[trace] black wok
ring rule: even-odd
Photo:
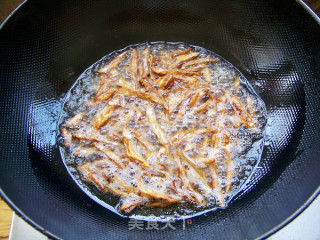
[[[19,9],[2,27],[0,33],[1,51],[0,70],[1,107],[0,124],[1,135],[0,186],[1,196],[25,219],[41,231],[54,238],[71,239],[243,239],[263,238],[280,228],[302,210],[301,206],[312,201],[319,191],[320,179],[320,146],[319,142],[320,126],[320,34],[319,19],[314,17],[298,2],[293,0],[273,1],[246,0],[218,1],[164,1],[94,1],[86,0],[52,1],[30,0],[23,4]],[[93,63],[108,53],[128,45],[148,41],[185,42],[210,49],[229,61],[243,73],[266,104],[268,115],[266,134],[267,141],[261,161],[250,182],[225,210],[218,210],[188,220],[171,223],[177,229],[147,230],[144,222],[144,230],[136,229],[129,230],[129,219],[123,218],[103,207],[80,190],[65,169],[56,143],[57,125],[64,95],[80,74]]]

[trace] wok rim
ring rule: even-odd
[[[298,217],[302,212],[309,207],[318,196],[320,196],[320,184],[317,189],[313,193],[305,202],[302,206],[301,206],[287,218],[279,224],[262,235],[255,239],[265,239],[271,236],[277,232],[282,229]],[[49,238],[63,240],[63,239],[59,237],[47,230],[39,224],[37,223],[20,210],[11,200],[5,193],[1,187],[0,189],[0,196],[3,201],[20,217],[26,222],[43,234],[49,237]],[[320,17],[302,0],[296,0],[297,3],[307,11],[320,27]],[[25,0],[17,6],[5,19],[0,26],[1,31],[4,26],[15,14],[28,0]],[[11,223],[10,225],[10,232],[11,230]]]
[[[43,234],[53,239],[59,239],[64,240],[50,232],[40,225],[30,218],[17,207],[3,191],[1,187],[0,189],[0,196],[3,201],[7,203],[14,212],[26,222],[39,231]],[[10,225],[10,232],[11,230],[11,223]]]
[[[25,4],[28,0],[25,0],[17,6],[4,20],[0,25],[0,31],[3,27],[10,19],[21,7],[21,6]]]
[[[312,204],[315,199],[319,196],[320,196],[320,186],[318,186],[317,190],[311,195],[305,203],[301,206],[291,215],[281,223],[270,230],[258,238],[256,239],[265,239],[269,237],[282,229],[292,222]]]
[[[320,16],[319,16],[311,9],[309,5],[308,5],[302,0],[297,0],[297,4],[298,3],[313,17],[316,22],[320,25]]]

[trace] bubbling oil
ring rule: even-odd
[[[71,88],[66,95],[62,111],[60,116],[59,127],[61,129],[65,127],[67,121],[78,113],[87,112],[84,122],[89,122],[96,113],[101,105],[89,109],[85,103],[89,101],[95,96],[95,92],[99,85],[102,77],[96,72],[122,52],[129,49],[137,49],[139,53],[149,47],[151,51],[151,55],[157,55],[161,52],[171,52],[177,50],[185,50],[189,48],[194,52],[199,52],[201,57],[208,57],[215,58],[216,62],[208,66],[212,80],[211,85],[216,89],[209,92],[212,96],[218,99],[227,91],[236,96],[242,103],[246,103],[250,97],[250,99],[258,125],[256,131],[251,131],[243,125],[230,137],[230,141],[237,143],[237,149],[229,149],[232,153],[234,165],[234,175],[232,181],[232,187],[225,196],[225,205],[227,206],[234,196],[238,194],[249,180],[261,158],[264,141],[264,129],[267,121],[267,117],[265,105],[261,98],[255,93],[249,83],[239,71],[227,61],[211,51],[204,48],[183,43],[153,42],[155,43],[145,43],[128,46],[120,51],[116,51],[109,54],[88,68],[78,79]],[[121,199],[109,193],[103,193],[91,184],[89,184],[81,178],[77,169],[77,165],[87,162],[94,162],[100,158],[95,155],[83,158],[72,154],[73,150],[61,144],[60,149],[61,154],[66,165],[73,178],[84,191],[91,197],[99,203],[120,215],[125,216],[129,216],[139,219],[147,220],[154,219],[162,221],[172,217],[176,219],[198,215],[221,207],[218,198],[209,199],[207,206],[200,206],[187,202],[181,202],[162,208],[149,208],[145,206],[140,206],[135,209],[129,214],[124,214],[119,211]],[[198,124],[200,128],[206,127],[201,125],[206,121],[198,118],[204,117],[191,114],[177,121],[176,125],[169,129],[164,129],[166,134],[171,135],[179,131],[188,129]],[[216,107],[224,110],[227,117],[224,119],[226,127],[232,124],[234,111],[229,103],[222,103]],[[216,157],[217,173],[220,176],[224,176],[227,170],[222,156],[213,155],[213,151],[207,153],[207,157]],[[131,78],[128,69],[130,58],[127,54],[117,67],[124,78]],[[215,119],[219,118],[219,111],[215,111],[208,109],[208,113]],[[222,189],[226,189],[226,180],[222,177],[221,184]],[[203,138],[197,138],[193,140],[198,147]],[[149,142],[156,143],[155,136],[150,134]],[[118,121],[115,115],[110,118],[110,123]],[[240,87],[235,87],[234,80],[239,79]],[[143,100],[139,100],[136,104],[142,106],[145,104]],[[158,117],[157,121],[161,124],[164,118]],[[107,129],[101,128],[101,132],[107,134]],[[160,109],[156,107],[155,110],[159,117]],[[193,149],[195,156],[200,149]],[[130,112],[130,107],[124,109],[124,112]],[[128,122],[129,127],[135,127],[129,125],[134,123]],[[84,142],[84,144],[90,145],[90,142]],[[114,149],[116,154],[121,154]],[[155,151],[159,151],[158,147]]]

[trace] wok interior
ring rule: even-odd
[[[0,37],[3,48],[1,63],[1,101],[3,110],[0,123],[2,134],[1,188],[10,202],[14,204],[19,211],[52,235],[67,239],[107,238],[144,238],[201,237],[205,239],[214,235],[218,239],[251,239],[260,236],[278,225],[296,211],[319,186],[319,174],[320,164],[317,160],[317,140],[320,127],[319,110],[319,87],[317,83],[320,71],[319,26],[298,3],[289,1],[279,2],[254,1],[249,4],[245,1],[112,1],[95,2],[82,0],[78,1],[51,2],[31,1],[26,3],[1,30]],[[266,130],[266,144],[261,161],[250,182],[225,210],[218,210],[193,218],[193,223],[182,230],[182,221],[177,222],[175,232],[171,229],[142,231],[138,229],[128,230],[128,220],[111,212],[83,193],[70,177],[62,161],[56,142],[57,124],[65,94],[77,78],[86,68],[105,55],[128,45],[150,41],[186,42],[209,49],[229,61],[242,72],[266,104],[268,115]]]

